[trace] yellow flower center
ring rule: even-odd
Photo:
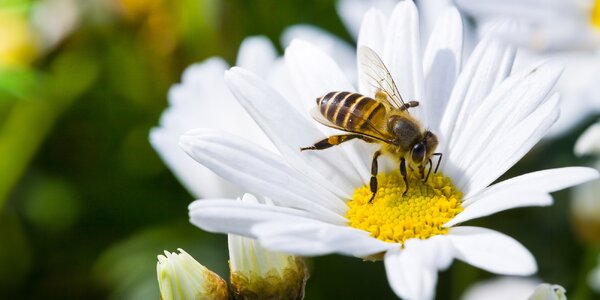
[[[600,29],[600,0],[595,0],[592,8],[591,15],[591,22],[594,27],[598,29]]]
[[[349,226],[370,232],[373,237],[388,242],[404,243],[407,239],[414,238],[426,239],[435,235],[446,234],[448,230],[442,226],[463,210],[461,203],[462,193],[452,184],[450,179],[439,172],[431,175],[426,183],[416,172],[409,172],[408,176],[409,188],[405,196],[402,195],[405,190],[405,183],[397,170],[389,174],[380,173],[377,177],[378,181],[378,190],[374,199],[369,203],[372,194],[368,185],[360,187],[354,191],[353,199],[347,203],[349,207],[346,217],[349,221]]]

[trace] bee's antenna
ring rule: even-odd
[[[436,167],[434,171],[434,173],[437,173],[439,167],[442,159],[443,155],[442,153],[433,153],[432,156],[435,155],[435,156],[439,156],[438,163],[437,161]],[[431,163],[431,160],[430,161]]]

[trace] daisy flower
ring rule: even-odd
[[[551,1],[541,0],[455,0],[456,4],[462,11],[476,19],[481,32],[494,20],[509,18],[519,20],[522,26],[518,32],[503,33],[503,38],[524,48],[517,62],[518,65],[544,57],[549,57],[565,66],[565,72],[556,86],[562,97],[561,117],[549,133],[550,136],[557,136],[567,132],[584,119],[600,112],[600,96],[596,91],[597,79],[600,75],[600,1],[594,0],[555,0]]]
[[[296,40],[285,51],[285,62],[292,86],[298,94],[295,103],[258,76],[237,66],[226,73],[225,80],[232,93],[270,139],[278,152],[270,151],[242,137],[212,129],[195,129],[180,137],[180,145],[193,159],[245,190],[271,199],[275,206],[258,203],[245,203],[224,198],[198,200],[190,205],[190,222],[207,231],[235,234],[257,239],[263,247],[271,250],[306,256],[338,253],[372,260],[383,259],[390,285],[398,296],[409,299],[432,299],[439,270],[447,269],[455,258],[488,271],[501,274],[528,275],[536,272],[536,263],[529,251],[511,237],[489,229],[457,224],[515,207],[551,205],[552,199],[549,193],[599,177],[598,172],[588,168],[572,167],[534,172],[492,184],[534,146],[558,117],[558,96],[551,91],[562,69],[547,63],[538,63],[525,70],[510,75],[515,53],[514,47],[504,44],[490,35],[483,38],[462,69],[462,23],[456,8],[449,8],[441,15],[423,52],[419,33],[419,15],[412,1],[402,1],[387,19],[380,10],[371,10],[366,14],[358,38],[359,46],[366,45],[381,55],[405,99],[417,99],[421,104],[409,112],[423,122],[425,127],[437,134],[440,141],[438,150],[444,154],[440,170],[425,182],[416,174],[409,172],[409,192],[402,196],[405,186],[395,166],[382,165],[378,176],[379,188],[372,202],[368,184],[370,160],[375,149],[367,143],[352,142],[322,151],[298,151],[302,147],[309,146],[333,132],[311,119],[307,111],[315,105],[315,99],[331,91],[356,91],[367,94],[367,83],[359,81],[357,90],[331,57],[307,42]]]

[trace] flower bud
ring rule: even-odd
[[[562,286],[558,285],[553,285],[546,283],[544,283],[537,286],[534,292],[527,300],[566,300],[567,298],[565,294],[566,290]]]
[[[206,299],[225,300],[229,298],[227,284],[222,278],[199,263],[182,249],[178,249],[180,253],[170,253],[166,250],[164,255],[158,255],[157,273],[160,290],[160,300],[166,300]]]
[[[308,273],[302,258],[276,252],[269,251],[260,246],[256,240],[233,235],[229,235],[229,243],[231,278],[231,283],[235,299],[241,300],[246,299],[303,299],[304,295],[304,288],[308,277]]]
[[[278,252],[272,252],[262,247],[257,240],[229,234],[228,239],[230,261],[231,283],[235,299],[239,300],[250,299],[303,299],[305,285],[308,278],[308,272],[302,258]],[[250,194],[245,194],[239,201],[250,203],[259,203],[258,199]],[[268,205],[274,205],[269,199],[263,199]]]

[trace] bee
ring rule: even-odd
[[[330,92],[316,99],[316,106],[311,111],[312,117],[318,122],[326,126],[347,132],[348,134],[334,135],[319,141],[312,146],[300,148],[301,151],[310,150],[323,150],[350,140],[357,139],[370,143],[377,143],[381,145],[380,149],[375,152],[372,158],[370,188],[372,195],[369,202],[375,197],[377,190],[378,157],[382,154],[389,156],[399,162],[399,169],[406,186],[403,196],[408,192],[407,166],[413,170],[418,169],[422,178],[427,181],[433,166],[432,156],[440,156],[434,171],[436,173],[442,158],[442,153],[435,153],[438,142],[437,136],[429,130],[425,130],[418,120],[409,114],[409,109],[419,106],[419,102],[413,101],[405,102],[399,92],[390,73],[379,56],[370,48],[363,46],[357,51],[362,74],[375,94],[373,98],[356,93],[340,91]],[[429,169],[425,177],[424,170],[428,163]]]

